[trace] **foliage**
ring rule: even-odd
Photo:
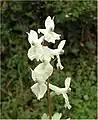
[[[96,58],[91,57],[87,56],[88,57],[82,56],[81,57],[73,58],[69,58],[63,59],[63,63],[65,66],[65,67],[64,71],[60,72],[59,70],[54,70],[57,72],[54,72],[53,76],[50,78],[53,84],[58,85],[58,83],[60,87],[64,87],[63,83],[65,78],[69,76],[73,77],[72,78],[71,87],[72,88],[71,92],[69,96],[70,102],[72,106],[72,108],[70,111],[66,109],[65,111],[64,107],[64,101],[62,98],[62,96],[57,96],[60,98],[54,97],[52,99],[52,106],[53,112],[54,114],[55,110],[58,112],[62,111],[63,115],[62,117],[63,119],[69,117],[76,119],[76,118],[81,119],[86,118],[84,119],[91,118],[89,119],[96,118],[96,101],[97,103],[96,94]],[[2,114],[1,118],[29,118],[27,119],[34,118],[41,118],[43,112],[44,110],[47,114],[48,113],[47,108],[47,94],[40,102],[36,100],[36,97],[35,97],[30,90],[30,88],[33,83],[33,82],[30,76],[26,70],[27,68],[28,64],[25,65],[26,68],[24,68],[25,61],[22,61],[21,67],[18,64],[17,66],[18,68],[17,69],[21,68],[22,69],[19,75],[18,71],[11,67],[11,69],[7,66],[8,67],[6,71],[2,73],[3,77],[2,78]],[[17,59],[18,61],[19,57],[19,55]],[[68,72],[66,74],[66,71],[70,71]],[[31,72],[28,69],[29,73]],[[29,75],[29,79],[28,77]]]
[[[72,110],[69,112],[67,109],[62,111],[63,114],[62,119],[69,117],[75,119],[96,119],[96,101],[97,103],[96,96],[97,91],[96,88],[96,55],[95,57],[96,49],[96,1],[89,0],[87,1],[57,1],[38,1],[34,2],[30,1],[2,1],[1,4],[1,26],[0,24],[1,31],[0,33],[2,41],[0,44],[1,51],[0,56],[1,54],[1,79],[2,77],[1,84],[1,103],[0,101],[1,106],[1,110],[2,110],[0,118],[4,119],[27,118],[27,119],[34,118],[41,118],[43,111],[47,112],[47,95],[40,102],[36,100],[35,96],[31,92],[30,88],[33,83],[32,79],[31,79],[29,66],[31,66],[31,63],[26,56],[29,46],[26,33],[28,31],[31,29],[37,30],[38,28],[43,27],[44,21],[48,15],[57,17],[55,22],[59,28],[55,28],[57,32],[63,35],[62,39],[67,39],[65,47],[65,53],[62,57],[62,63],[65,67],[64,71],[55,70],[54,74],[50,79],[56,85],[60,84],[61,87],[65,87],[63,85],[65,77],[72,76],[72,81],[71,86],[72,90],[70,94],[70,102],[72,105]],[[58,100],[54,96],[52,100],[56,104],[52,104],[53,108],[53,114],[55,110],[59,113],[63,108],[62,97],[59,96]],[[50,46],[53,48],[57,48],[51,44]],[[36,60],[34,63],[32,67],[35,67]],[[66,17],[67,14],[70,17]],[[67,74],[66,71],[70,71]]]

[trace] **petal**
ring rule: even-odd
[[[54,91],[57,95],[60,95],[61,93],[61,88],[58,87],[54,85],[50,84],[49,83],[49,88]]]
[[[52,20],[54,20],[55,16],[53,16]]]
[[[35,77],[34,71],[34,69],[33,71],[30,67],[30,69],[32,73],[32,79],[36,82],[37,82],[36,75]]]
[[[27,31],[26,33],[29,35],[29,33]]]
[[[29,59],[32,61],[36,56],[35,47],[36,46],[32,46],[28,51],[28,55],[27,53]]]
[[[54,30],[54,23],[53,18],[52,20],[50,16],[48,16],[45,21],[45,26],[47,30],[52,31]]]
[[[52,35],[51,33],[47,32],[48,33],[44,34],[46,42],[47,41],[48,42],[55,43],[55,39],[56,40]]]
[[[48,42],[56,43],[55,42],[55,40],[60,40],[60,35],[53,32],[51,32],[47,31],[44,35],[45,36],[45,40]]]
[[[47,42],[51,42],[52,37],[50,33],[45,29],[38,29],[38,33],[40,33],[44,34],[44,38]]]
[[[59,49],[52,49],[52,54],[55,56],[59,55]]]
[[[39,43],[42,43],[45,38],[43,37],[45,36],[42,36],[38,39]]]
[[[46,29],[38,29],[38,33],[40,33],[44,34],[45,39],[44,37],[44,39],[48,42],[56,43],[55,42],[55,40],[60,40],[60,36],[62,35],[57,34],[54,32],[49,31]]]
[[[65,80],[65,86],[66,90],[68,90],[70,85],[71,79],[71,77],[67,77]]]
[[[43,49],[41,45],[36,45],[34,46],[30,46],[32,47],[28,50],[28,54],[27,54],[29,58],[31,61],[32,61],[35,57],[37,61],[39,61],[43,53]]]
[[[38,33],[46,34],[47,32],[47,30],[45,29],[38,29]]]
[[[56,64],[57,68],[60,68],[62,70],[64,68],[61,63],[60,57],[61,56],[57,55],[57,66]]]
[[[43,83],[44,84],[41,84],[39,85],[40,91],[38,95],[38,99],[39,101],[42,97],[43,99],[43,97],[47,90],[47,85]]]
[[[35,40],[36,42],[38,40],[38,36],[36,32],[34,30],[30,30],[30,33],[26,33],[28,34],[28,40],[30,44],[33,44]]]
[[[36,95],[37,99],[38,97],[38,95],[40,91],[40,89],[38,83],[36,83],[32,86],[31,87],[32,92]]]
[[[65,93],[63,93],[63,96],[65,100],[65,108],[68,107],[66,108],[71,109],[71,105],[69,104],[68,95]]]
[[[58,49],[62,49],[64,47],[66,40],[62,40],[58,46]]]
[[[38,35],[36,31],[32,30],[30,32],[30,38],[31,36],[33,40],[38,40]]]
[[[31,87],[32,92],[36,95],[37,99],[39,100],[43,97],[47,90],[47,88],[46,84],[42,84],[36,83],[32,86]]]
[[[37,72],[34,71],[33,74],[33,80],[34,80],[39,83],[42,84],[40,83],[45,83],[46,79],[46,77],[45,79],[43,73],[42,75],[37,73]]]
[[[38,62],[41,58],[43,54],[43,50],[42,45],[37,45],[36,48],[36,59]]]
[[[34,69],[34,73],[38,81],[39,82],[46,81],[49,77],[49,75],[50,77],[53,71],[53,68],[51,64],[49,63],[45,64],[47,63],[41,63]]]
[[[42,60],[46,62],[50,62],[51,59],[53,55],[52,54],[52,50],[46,46],[44,47],[43,48],[43,59]]]
[[[62,115],[62,113],[57,113],[57,112],[52,116],[52,120],[60,120],[60,119]]]
[[[64,67],[60,64],[62,63],[57,63],[56,67],[57,65],[57,68],[60,68],[62,70]]]
[[[61,35],[54,32],[51,32],[52,37],[56,39],[54,40],[60,40],[60,37]]]

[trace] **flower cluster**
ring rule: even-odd
[[[27,31],[28,36],[28,40],[30,44],[30,49],[28,51],[28,57],[32,62],[35,59],[41,62],[33,71],[31,68],[32,76],[33,81],[34,79],[35,84],[32,86],[31,87],[32,92],[36,95],[37,99],[39,100],[44,97],[45,92],[46,94],[47,88],[47,79],[52,75],[53,71],[53,67],[50,62],[51,62],[52,59],[57,58],[57,62],[56,66],[62,70],[64,68],[61,63],[60,56],[60,55],[64,53],[63,47],[64,47],[66,40],[64,40],[60,41],[59,45],[58,45],[57,49],[51,49],[47,46],[45,46],[43,45],[43,41],[52,42],[50,43],[55,43],[56,40],[60,40],[60,37],[61,35],[54,32],[54,28],[55,26],[54,22],[54,18],[53,16],[52,20],[50,16],[48,16],[45,21],[45,29],[38,29],[38,33],[37,32],[33,30],[30,30],[29,34]],[[65,107],[68,107],[69,110],[71,108],[71,104],[70,106],[67,93],[69,89],[70,91],[70,84],[71,78],[69,77],[68,76],[65,80],[65,88],[60,88],[54,85],[50,84],[49,83],[49,88],[55,92],[58,95],[62,94],[65,100]],[[42,33],[44,35],[39,38],[38,39],[38,34]]]

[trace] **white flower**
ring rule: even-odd
[[[65,40],[63,40],[63,42],[62,40],[58,46],[58,48],[53,50],[53,49],[48,48],[47,46],[43,46],[43,54],[41,58],[41,61],[47,62],[46,63],[51,61],[51,58],[55,59],[54,58],[55,55],[57,58],[57,63],[58,61],[57,66],[58,69],[60,66],[60,69],[63,69],[63,66],[61,65],[60,56],[59,55],[65,52],[64,51],[62,48],[63,48],[65,44]]]
[[[58,95],[62,94],[65,100],[65,109],[67,106],[69,110],[71,107],[70,103],[69,105],[68,95],[67,94],[68,90],[71,90],[70,86],[69,88],[71,79],[72,78],[68,77],[65,79],[65,88],[60,88],[51,84],[49,84],[49,88],[54,91],[56,91],[54,92]]]
[[[32,86],[31,87],[32,92],[36,95],[36,96],[39,101],[42,97],[43,99],[43,97],[47,90],[47,85],[44,83],[36,83]]]
[[[31,47],[28,51],[28,54],[27,54],[30,60],[33,61],[33,59],[36,59],[37,61],[41,60],[43,63],[43,61],[46,62],[50,62],[51,58],[52,50],[46,46],[42,46],[41,44],[44,39],[44,36],[43,36],[38,39],[38,37],[37,33],[33,30],[31,30],[30,33],[26,33],[28,34],[28,38],[30,45],[31,43]]]
[[[41,61],[43,61],[47,63],[51,61],[51,58],[53,58],[53,55],[52,51],[53,53],[52,49],[48,48],[50,47],[44,46],[43,47],[43,54],[41,58]]]
[[[54,23],[53,18],[52,20],[50,16],[49,15],[45,21],[45,25],[46,29],[38,29],[38,33],[40,33],[44,34],[45,39],[48,43],[49,42],[55,43],[55,40],[60,40],[60,36],[62,35],[58,34],[55,34],[57,33],[53,32],[55,24],[54,26]]]
[[[58,46],[58,48],[54,50],[53,51],[53,56],[54,54],[57,58],[57,66],[56,64],[57,68],[60,68],[62,70],[64,68],[61,63],[60,57],[61,56],[59,55],[64,53],[64,50],[62,48],[64,47],[66,40],[62,40]]]
[[[47,79],[49,78],[49,75],[50,77],[53,71],[53,68],[51,64],[47,63],[49,64],[43,63],[39,64],[34,70],[34,72],[31,68],[32,74],[32,79],[36,82],[38,82],[34,84],[31,88],[32,92],[36,95],[37,99],[39,100],[43,97],[47,90],[47,85],[45,84]]]
[[[32,44],[41,44],[42,40],[43,42],[44,36],[43,36],[39,39],[38,40],[38,35],[36,31],[32,30],[30,30],[30,33],[26,32],[28,35],[28,40],[32,47]]]
[[[51,58],[53,58],[53,54],[52,51],[53,53],[52,49],[48,48],[47,46],[43,46],[39,44],[35,44],[37,45],[32,45],[30,49],[28,50],[28,54],[27,54],[30,60],[32,61],[34,58],[38,61],[40,60],[42,62],[46,62],[47,63],[51,61]]]
[[[38,61],[39,61],[41,56],[42,56],[43,50],[42,45],[41,44],[44,39],[44,36],[43,36],[38,39],[38,34],[33,30],[31,30],[29,34],[27,31],[28,36],[28,40],[31,45],[31,47],[28,51],[28,54],[27,54],[30,60],[32,61],[34,58]]]
[[[33,61],[33,59],[36,59],[38,62],[42,56],[43,50],[42,46],[40,45],[32,45],[30,49],[28,50],[28,54],[27,55],[30,60]]]
[[[31,68],[32,74],[32,79],[36,82],[40,83],[44,82],[50,77],[53,72],[53,68],[51,64],[49,63],[45,64],[47,63],[40,63],[33,71]]]

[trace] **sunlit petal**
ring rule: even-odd
[[[39,85],[40,91],[38,95],[38,98],[40,101],[41,97],[42,99],[47,90],[47,85],[45,84],[41,84]]]
[[[29,34],[27,31],[28,36],[28,40],[31,45],[35,42],[33,41],[37,41],[38,40],[38,36],[36,32],[37,31],[32,30],[31,29]]]
[[[37,98],[40,91],[40,89],[38,83],[36,83],[32,86],[31,87],[32,92],[36,95]]]
[[[41,45],[36,45],[38,46],[30,46],[32,47],[28,50],[28,54],[27,54],[29,59],[32,61],[34,58],[38,61],[39,61],[41,57],[43,52],[42,47]]]
[[[71,79],[71,77],[67,77],[65,80],[65,87],[68,91],[70,85]]]
[[[62,70],[64,68],[61,63],[60,57],[61,56],[57,55],[57,66],[56,64],[57,68],[60,68]]]
[[[45,26],[47,30],[52,31],[54,30],[54,23],[53,18],[52,20],[50,16],[48,16],[45,21]]]
[[[47,63],[40,63],[34,70],[33,74],[34,80],[37,80],[37,82],[42,83],[46,81],[49,77],[49,75],[50,77],[53,72],[53,68],[51,64],[49,63],[45,64]]]
[[[58,49],[62,49],[64,47],[66,40],[62,40],[58,46]]]
[[[60,95],[61,93],[61,89],[58,87],[54,85],[50,84],[49,83],[49,88],[54,91],[57,95]]]
[[[68,107],[66,108],[71,109],[71,105],[69,104],[68,95],[65,93],[63,93],[63,96],[65,100],[65,108]]]
[[[43,84],[35,83],[31,88],[32,91],[36,96],[39,101],[42,97],[43,99],[43,97],[47,90],[47,88],[46,84],[42,83]]]

